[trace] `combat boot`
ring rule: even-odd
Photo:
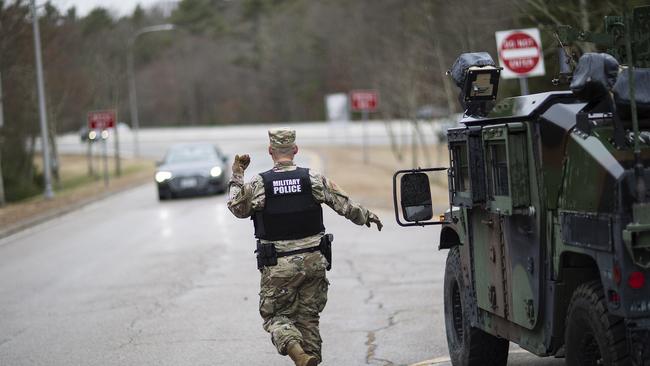
[[[305,353],[301,346],[298,342],[291,342],[287,348],[287,353],[294,362],[296,366],[317,366],[318,362],[318,359]]]

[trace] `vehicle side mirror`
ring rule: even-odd
[[[163,161],[156,161],[155,164],[156,167],[158,167],[162,165],[163,165]]]
[[[228,156],[224,154],[224,155],[221,156],[221,160],[225,163],[227,162],[229,157]]]
[[[414,226],[437,225],[445,224],[445,221],[429,221],[433,219],[433,209],[429,175],[425,172],[435,172],[447,174],[447,168],[436,168],[409,170],[402,170],[395,173],[393,177],[393,197],[396,221],[401,226]],[[399,201],[398,198],[398,176],[399,178]],[[402,222],[401,217],[407,222]]]
[[[417,222],[430,220],[433,216],[429,177],[424,173],[410,173],[402,176],[400,180],[400,192],[402,211],[405,220],[409,222]]]

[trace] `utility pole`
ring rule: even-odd
[[[37,84],[39,103],[39,110],[41,134],[41,142],[43,154],[43,166],[45,182],[45,188],[44,195],[46,199],[50,199],[54,197],[54,193],[52,189],[51,163],[50,156],[45,99],[42,61],[39,22],[36,10],[35,0],[31,0],[31,7],[33,23],[34,40],[36,64]]]
[[[153,32],[174,30],[175,26],[172,24],[166,23],[168,24],[163,24],[145,27],[135,32],[129,39],[127,43],[127,73],[129,81],[129,94],[130,110],[134,143],[134,157],[140,157],[139,135],[139,121],[137,105],[137,99],[134,63],[134,47],[136,40],[140,35]],[[115,129],[117,131],[117,120]]]
[[[4,206],[6,202],[5,199],[4,186],[3,182],[2,165],[1,166],[2,160],[2,145],[3,147],[2,141],[2,137],[0,134],[0,207]],[[0,129],[4,126],[3,110],[3,105],[2,82],[1,73],[0,76]]]

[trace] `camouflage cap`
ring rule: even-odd
[[[271,147],[278,148],[293,147],[295,144],[296,131],[288,127],[283,127],[281,128],[273,129],[268,131],[269,138]]]

